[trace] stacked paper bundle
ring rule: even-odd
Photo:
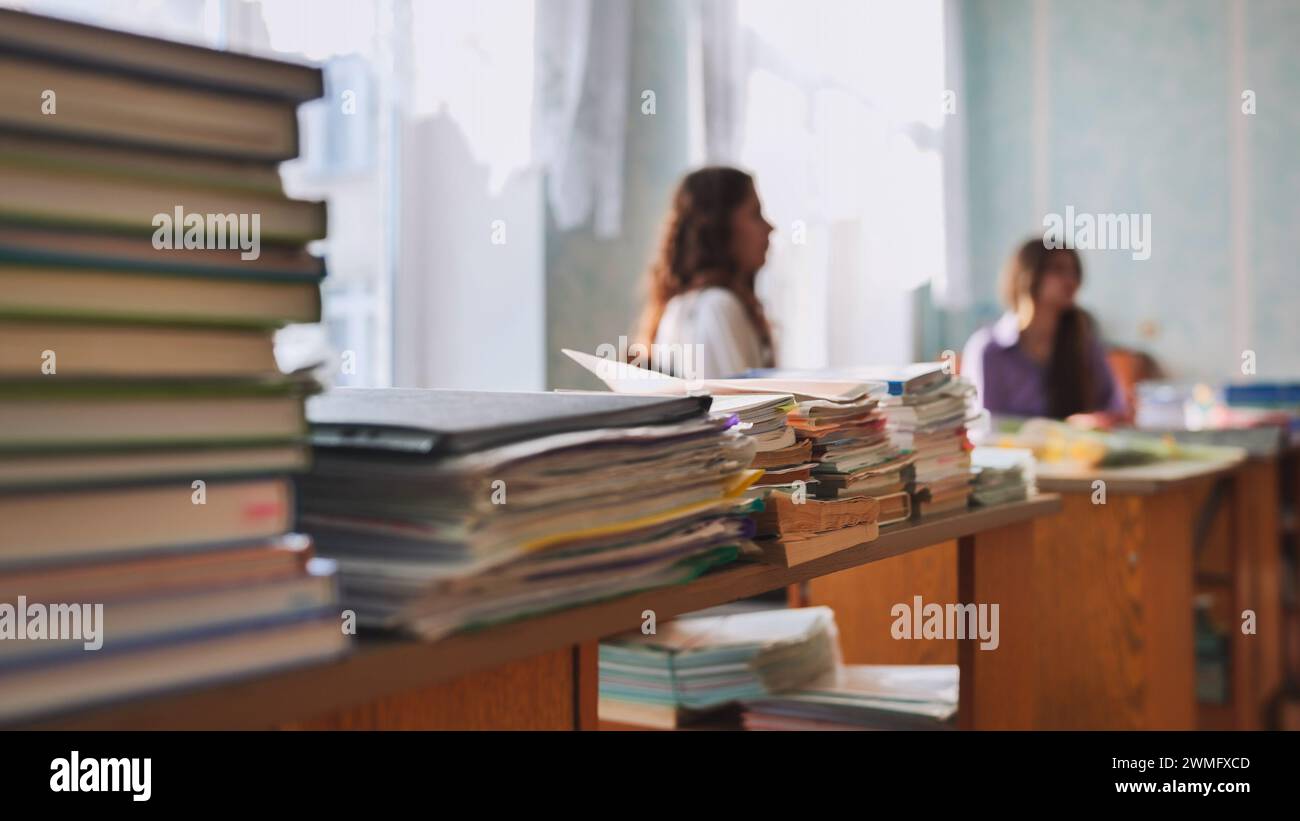
[[[886,397],[884,383],[871,382],[873,392],[856,401],[841,403],[814,401],[800,403],[799,410],[792,418],[792,424],[801,438],[814,443],[813,452],[818,461],[814,471],[816,496],[823,499],[839,499],[869,497],[879,500],[877,523],[882,526],[907,519],[912,511],[908,489],[913,473],[914,456],[901,450],[890,435],[881,403]]]
[[[666,728],[676,727],[693,712],[800,687],[835,670],[838,654],[834,613],[827,607],[771,610],[724,616],[680,619],[659,627],[656,634],[631,633],[601,642],[599,654],[599,710],[602,721]]]
[[[958,669],[956,665],[847,665],[821,680],[794,691],[748,702],[743,706],[742,723],[746,730],[897,730],[950,729],[958,706]]]
[[[806,399],[798,403],[797,409],[789,418],[799,440],[810,442],[817,463],[813,472],[819,483],[824,480],[842,487],[853,472],[887,463],[897,458],[898,454],[886,430],[886,421],[879,408],[879,402],[884,392],[884,385],[870,384],[862,395],[845,401]]]
[[[775,375],[771,378],[718,379],[692,382],[603,360],[592,355],[566,350],[565,354],[601,378],[615,392],[684,395],[696,389],[714,392],[713,409],[723,414],[731,409],[782,409],[789,433],[780,434],[781,449],[760,455],[752,465],[767,472],[747,495],[763,504],[764,512],[758,519],[763,539],[758,542],[766,559],[787,567],[875,539],[879,526],[905,520],[910,514],[910,498],[906,491],[911,459],[899,453],[889,436],[878,402],[886,393],[886,384],[840,376]],[[780,398],[766,395],[774,391],[784,392]],[[792,432],[796,445],[786,446]],[[756,424],[760,436],[768,435]]]
[[[1036,487],[1033,452],[1026,449],[986,447],[977,447],[971,452],[973,479],[971,502],[976,505],[988,506],[1024,500],[1036,494]]]
[[[876,539],[879,533],[880,504],[877,499],[865,496],[849,496],[841,499],[823,500],[797,497],[779,490],[771,490],[761,497],[763,509],[753,514],[757,530],[755,543],[763,553],[765,561],[787,567],[793,566]]]
[[[708,398],[669,398],[573,393],[512,393],[343,389],[314,398],[308,409],[317,448],[315,469],[302,481],[302,526],[316,537],[319,552],[338,561],[344,605],[355,610],[361,624],[405,630],[432,639],[452,632],[687,580],[737,557],[754,531],[752,522],[736,508],[739,497],[758,474],[748,468],[756,445],[733,429],[733,421],[708,416]]]
[[[304,245],[325,235],[325,204],[287,198],[276,165],[297,155],[297,105],[322,93],[321,71],[0,10],[0,337],[0,636],[0,657],[0,719],[32,715],[337,655],[347,648],[327,563],[311,561],[307,546],[286,534],[293,524],[292,472],[305,466],[303,400],[312,383],[279,373],[272,334],[285,323],[318,321],[322,263]]]
[[[796,435],[788,420],[789,415],[797,406],[793,397],[787,393],[713,396],[710,414],[723,419],[734,414],[738,421],[737,430],[754,441],[757,451],[751,467],[765,471],[755,487],[789,488],[797,481],[809,482],[813,466],[811,442],[796,439]]]
[[[932,378],[920,383],[891,383],[890,396],[881,402],[893,443],[911,458],[913,476],[911,489],[914,515],[922,516],[966,509],[971,491],[970,456],[971,444],[967,435],[966,423],[974,416],[970,405],[972,393],[970,386],[945,372],[935,364]]]

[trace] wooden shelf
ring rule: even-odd
[[[1027,501],[951,514],[918,523],[899,524],[882,530],[878,539],[790,569],[755,563],[740,564],[706,575],[689,584],[644,592],[455,636],[432,643],[397,637],[369,637],[358,640],[352,653],[340,660],[263,675],[248,679],[68,713],[23,726],[48,729],[260,729],[296,721],[580,643],[614,635],[640,626],[644,610],[653,610],[659,621],[754,595],[954,539],[1059,512],[1060,496],[1041,494]]]

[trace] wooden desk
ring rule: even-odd
[[[643,610],[654,610],[659,621],[903,554],[957,538],[979,544],[994,562],[1005,549],[1023,549],[1032,520],[1060,510],[1060,498],[1046,494],[1033,500],[949,516],[921,524],[891,528],[874,541],[792,568],[743,563],[705,576],[689,584],[636,594],[452,637],[432,644],[397,638],[370,638],[357,641],[357,650],[345,659],[224,684],[72,713],[29,725],[44,728],[134,729],[175,728],[216,729],[265,728],[596,728],[596,641],[640,626]],[[1000,698],[1006,675],[987,659],[976,658],[963,671],[963,696],[990,707]]]
[[[1163,432],[1183,442],[1241,447],[1249,456],[1233,475],[1230,490],[1230,511],[1223,526],[1216,522],[1197,561],[1197,590],[1214,595],[1218,620],[1239,627],[1243,610],[1252,610],[1257,616],[1255,634],[1232,630],[1231,667],[1232,699],[1228,705],[1200,704],[1200,727],[1212,729],[1279,728],[1278,704],[1287,679],[1286,651],[1290,629],[1283,594],[1288,536],[1286,510],[1294,508],[1294,490],[1287,474],[1295,469],[1294,448],[1288,445],[1289,431],[1280,426]]]
[[[1232,473],[1240,464],[1240,458],[1216,463],[1177,463],[1096,471],[1091,477],[1040,471],[1040,487],[1063,493],[1064,516],[1035,530],[1035,548],[1039,556],[1054,548],[1059,561],[1051,570],[1056,604],[1040,627],[1039,641],[1062,646],[1050,668],[1041,671],[1048,693],[1040,705],[1041,726],[1071,728],[1146,729],[1193,729],[1200,725],[1196,700],[1195,595],[1197,528],[1213,524],[1201,519],[1216,491],[1216,480]],[[1105,482],[1105,504],[1093,503],[1101,498],[1094,481]]]
[[[889,634],[889,605],[920,594],[925,602],[999,603],[1002,638],[999,649],[982,655],[1007,657],[992,665],[1016,679],[1005,682],[1018,696],[999,700],[997,711],[974,710],[975,726],[1058,729],[1110,728],[1115,729],[1195,728],[1199,720],[1195,697],[1194,596],[1194,528],[1218,477],[1234,475],[1241,467],[1240,459],[1211,463],[1178,463],[1098,471],[1074,476],[1039,466],[1039,488],[1062,495],[1063,515],[1035,520],[1027,537],[1012,537],[1003,550],[984,552],[961,542],[811,582],[798,595],[800,603],[828,605],[854,616],[840,619],[846,660],[851,663],[951,663],[977,651],[950,641],[894,641]],[[1252,693],[1247,664],[1234,665],[1234,692]],[[1106,504],[1093,504],[1094,480],[1106,482]],[[1234,641],[1234,654],[1247,646]]]

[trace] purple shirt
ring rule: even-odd
[[[976,387],[983,407],[991,413],[1019,416],[1046,416],[1048,402],[1044,384],[1044,368],[1025,354],[1019,346],[1019,324],[1015,314],[1008,312],[993,324],[975,332],[965,346],[960,370]],[[1089,353],[1093,371],[1098,377],[1094,400],[1088,411],[1106,411],[1122,414],[1125,409],[1124,397],[1118,389],[1099,339],[1094,334]]]

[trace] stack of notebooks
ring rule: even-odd
[[[777,397],[765,395],[776,390],[784,394],[787,426],[795,438],[795,446],[769,454],[771,461],[760,458],[752,465],[767,472],[748,495],[761,500],[765,511],[758,520],[762,539],[757,542],[767,560],[787,567],[875,539],[880,526],[908,520],[912,511],[908,488],[911,459],[893,444],[879,405],[888,387],[883,381],[863,381],[838,375],[772,373],[770,377],[707,380],[692,382],[630,366],[609,367],[609,362],[588,354],[565,349],[567,355],[621,393],[684,395],[695,389],[712,392],[715,409],[777,404]]]
[[[812,446],[810,442],[797,439],[794,429],[789,425],[789,416],[798,406],[790,394],[761,394],[716,396],[712,398],[710,414],[724,418],[735,414],[737,422],[736,429],[753,440],[757,450],[751,467],[765,471],[755,488],[792,488],[797,481],[806,483],[811,480],[811,471],[815,464],[812,460]]]
[[[327,563],[311,562],[307,546],[286,536],[293,523],[291,472],[305,467],[303,404],[309,381],[281,376],[274,356],[272,332],[284,323],[317,321],[322,263],[304,251],[305,242],[324,236],[324,204],[291,201],[281,193],[276,163],[296,155],[296,106],[322,93],[320,71],[0,10],[0,358],[0,634],[20,641],[0,641],[0,718],[8,719],[328,657],[347,649]]]
[[[990,506],[1026,500],[1036,494],[1035,465],[1032,451],[1026,449],[985,447],[975,447],[971,453],[973,479],[971,501],[973,505]]]
[[[970,492],[969,442],[966,425],[975,414],[971,406],[972,387],[948,373],[943,363],[932,362],[900,366],[865,366],[829,371],[753,371],[752,375],[762,380],[829,379],[852,380],[883,386],[886,395],[878,397],[879,413],[885,418],[890,442],[889,458],[874,464],[845,464],[846,474],[819,467],[818,495],[825,497],[846,494],[866,494],[882,499],[881,524],[891,523],[894,516],[924,516],[966,509]],[[905,492],[911,496],[906,502],[898,494]]]
[[[797,690],[747,702],[743,706],[742,721],[745,730],[918,730],[951,729],[958,706],[958,669],[956,665],[846,665],[830,675]]]
[[[967,425],[974,413],[971,407],[973,392],[969,385],[944,371],[942,363],[920,363],[903,369],[888,378],[889,394],[881,403],[894,444],[911,458],[912,480],[911,490],[913,514],[919,518],[967,509],[971,492],[970,451],[973,447],[967,435]]]
[[[754,524],[737,504],[759,472],[749,469],[756,443],[734,430],[735,417],[711,417],[708,397],[651,397],[579,392],[525,393],[383,389],[340,389],[312,398],[308,410],[316,452],[314,468],[301,484],[301,523],[315,538],[319,552],[338,561],[344,605],[356,611],[360,624],[407,631],[425,639],[693,579],[708,570],[734,560],[749,546]]]
[[[792,421],[800,438],[812,443],[817,464],[814,470],[816,495],[823,500],[840,500],[872,498],[878,501],[876,523],[883,526],[907,520],[912,513],[911,497],[908,490],[913,470],[913,456],[901,450],[891,438],[881,404],[885,397],[883,382],[865,381],[871,387],[868,393],[852,401],[836,402],[813,400],[802,403]]]
[[[749,495],[762,499],[765,511],[757,517],[760,539],[756,542],[768,561],[788,567],[876,539],[879,526],[908,519],[911,509],[905,482],[910,470],[910,457],[900,453],[891,440],[878,402],[884,391],[884,384],[844,380],[804,383],[779,377],[769,380],[717,380],[714,389],[747,390],[755,382],[786,387],[795,393],[786,395],[788,429],[797,444],[771,455],[802,460],[803,464],[769,467],[771,460],[756,459],[754,466],[766,472]],[[726,395],[715,397],[714,406],[763,397]]]
[[[656,634],[631,633],[601,642],[599,653],[599,713],[601,721],[671,730],[700,717],[701,713],[738,701],[760,698],[801,687],[833,672],[838,660],[837,633],[832,610],[824,607],[769,610],[735,615],[679,619],[659,626]]]

